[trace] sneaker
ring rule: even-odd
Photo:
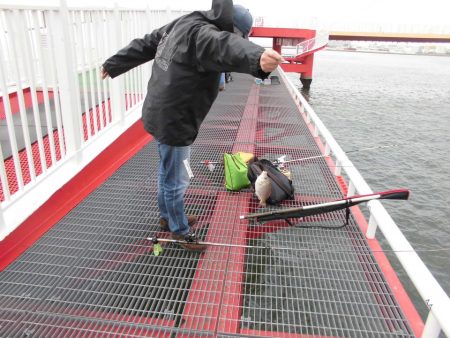
[[[161,218],[159,220],[160,227],[162,231],[170,231],[170,230],[167,219]],[[193,226],[197,221],[197,217],[193,215],[187,215],[188,223],[189,226]]]
[[[206,244],[202,244],[198,243],[198,238],[195,233],[191,232],[187,233],[189,234],[183,235],[172,233],[171,235],[172,239],[179,241],[184,241],[176,244],[183,248],[191,251],[202,252],[206,250],[207,246]]]

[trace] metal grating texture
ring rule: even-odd
[[[349,226],[342,227],[344,211],[294,221],[293,227],[279,221],[262,224],[239,220],[241,214],[261,210],[251,189],[228,193],[224,187],[223,166],[219,163],[211,173],[202,161],[221,161],[223,152],[252,151],[260,158],[274,159],[287,154],[287,160],[320,155],[320,151],[284,85],[256,86],[250,76],[234,74],[234,79],[219,96],[203,124],[192,150],[191,166],[195,175],[186,195],[186,213],[198,215],[197,231],[204,240],[215,243],[204,254],[190,253],[172,244],[164,245],[164,252],[156,258],[146,238],[151,235],[168,236],[159,231],[156,192],[158,155],[153,141],[67,215],[0,275],[0,336],[61,337],[125,336],[130,337],[314,337],[413,337],[412,333],[357,225],[351,216]],[[296,191],[295,200],[282,202],[283,206],[305,205],[342,197],[341,189],[324,159],[317,158],[289,165]]]

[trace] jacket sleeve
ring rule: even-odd
[[[126,72],[133,68],[151,60],[154,59],[161,36],[161,29],[155,30],[150,34],[146,34],[143,38],[134,39],[125,47],[120,50],[114,55],[109,58],[104,62],[103,67],[107,72],[111,78],[113,78]]]
[[[202,27],[197,34],[196,45],[196,60],[200,71],[233,72],[247,73],[262,79],[267,78],[270,73],[263,72],[260,67],[260,58],[265,49],[247,40],[240,37],[236,34],[224,31],[220,31],[208,25]]]

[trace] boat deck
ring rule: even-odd
[[[257,86],[250,76],[233,74],[234,79],[219,96],[207,117],[192,148],[191,166],[194,176],[186,195],[186,212],[200,217],[195,227],[205,241],[215,242],[202,254],[188,252],[172,244],[164,244],[162,253],[156,257],[147,236],[168,237],[167,233],[159,232],[157,200],[157,145],[153,140],[63,218],[0,274],[0,336],[59,337],[77,336],[180,337],[410,337],[414,335],[367,243],[353,212],[348,226],[342,226],[345,220],[345,210],[295,221],[293,227],[279,220],[261,224],[238,219],[240,215],[261,210],[252,191],[228,192],[225,188],[223,166],[217,165],[212,173],[203,165],[203,160],[220,161],[224,152],[246,151],[271,160],[287,154],[287,160],[321,155],[320,148],[284,85]],[[294,200],[282,202],[282,206],[313,204],[344,197],[346,187],[332,172],[330,162],[321,157],[289,165],[296,192]]]

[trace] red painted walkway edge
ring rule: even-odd
[[[129,159],[135,155],[140,149],[150,142],[152,138],[144,129],[140,119],[118,138],[72,179],[60,189],[56,192],[37,210],[15,230],[2,241],[0,243],[0,271],[2,271],[28,248],[81,201],[108,178],[122,165]]]

